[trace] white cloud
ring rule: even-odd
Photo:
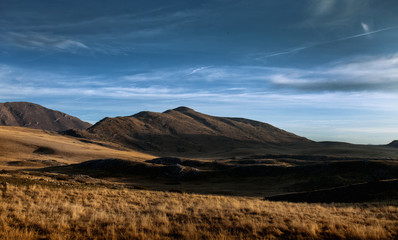
[[[159,89],[170,88],[168,93],[191,93],[201,91],[205,91],[210,94],[226,93],[230,89],[235,89],[235,95],[240,88],[240,93],[251,94],[258,92],[283,92],[287,94],[298,93],[309,94],[326,92],[359,93],[364,92],[389,93],[398,91],[398,54],[386,57],[354,59],[310,69],[280,68],[255,66],[225,67],[208,67],[177,69],[161,69],[122,76],[115,76],[109,77],[105,75],[89,76],[72,75],[64,72],[53,73],[14,68],[4,65],[0,67],[0,84],[5,88],[12,86],[30,87],[63,88],[80,88],[75,91],[87,88],[99,91],[104,95],[108,92],[117,92],[124,96],[129,96],[149,93],[144,91],[153,90],[153,94],[162,94],[167,97],[167,92]],[[203,82],[208,82],[204,86]]]
[[[160,83],[178,86],[188,89],[198,89],[211,90],[215,92],[230,89],[244,88],[249,92],[256,91],[256,89],[270,91],[308,92],[306,93],[327,92],[394,92],[398,90],[398,55],[382,57],[375,58],[366,57],[338,62],[332,65],[325,65],[310,69],[280,68],[271,67],[249,66],[231,67],[227,66],[206,68],[206,67],[190,69],[165,69],[125,76],[119,80],[138,84],[158,84]],[[207,82],[207,86],[203,86],[202,82]]]
[[[72,40],[64,40],[55,44],[56,47],[62,49],[77,48],[90,49],[86,45],[80,42]]]
[[[361,21],[361,26],[362,28],[365,33],[369,33],[370,31],[369,27],[366,23],[362,22]]]
[[[294,70],[280,71],[269,76],[270,81],[278,87],[292,89],[299,91],[317,92],[321,91],[342,92],[394,92],[398,90],[398,55],[387,57],[382,57],[374,59],[365,59],[353,61],[349,61],[341,62],[332,66],[325,66],[310,70]]]
[[[191,75],[203,70],[208,68],[211,66],[204,66],[206,67],[201,67],[193,69],[189,74],[186,75]]]
[[[66,51],[75,52],[81,50],[89,50],[89,47],[85,44],[79,41],[65,38],[61,36],[50,35],[42,33],[33,32],[25,33],[9,32],[0,37],[0,38],[7,42],[8,44],[19,47],[35,49],[48,51],[49,50]]]

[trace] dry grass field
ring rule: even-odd
[[[102,142],[93,143],[81,141],[76,138],[60,135],[54,132],[18,127],[10,127],[0,126],[0,169],[36,168],[60,164],[67,164],[78,163],[89,160],[104,158],[117,158],[140,161],[154,158],[153,156],[128,149],[124,149],[117,145],[113,145],[109,143],[105,143],[101,147]]]
[[[197,164],[201,174],[199,179],[185,180],[171,171],[177,167],[145,162],[156,157],[151,155],[124,148],[116,144],[98,141],[93,141],[60,135],[54,132],[16,127],[0,127],[0,239],[398,239],[398,202],[392,198],[383,198],[386,200],[361,203],[297,203],[265,201],[263,197],[315,187],[318,182],[322,188],[339,179],[344,183],[367,180],[361,175],[390,179],[396,176],[396,164],[395,160],[337,162],[326,163],[329,168],[316,165],[302,166],[302,160],[282,159],[228,159],[215,161],[199,159],[182,160],[180,169],[191,169],[183,164]],[[293,169],[284,167],[297,167],[298,173],[279,175]],[[216,194],[228,194],[233,196],[221,196]],[[253,167],[247,162],[254,162]],[[310,175],[306,174],[307,167]]]
[[[63,180],[57,180],[43,176],[30,176],[19,173],[2,173],[0,177],[2,182],[8,182],[6,187],[3,183],[0,199],[0,239],[331,239],[398,239],[398,202],[352,204],[313,204],[264,201],[258,198],[218,196],[129,189],[110,185],[93,185],[75,182],[69,184]]]

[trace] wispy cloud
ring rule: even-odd
[[[114,14],[110,13],[93,15],[89,14],[82,19],[67,15],[60,19],[59,16],[50,16],[52,15],[43,16],[32,13],[33,14],[26,13],[31,21],[24,21],[24,18],[17,15],[9,19],[3,19],[0,23],[5,31],[20,32],[49,32],[47,31],[64,32],[66,31],[70,33],[84,35],[83,29],[88,34],[104,34],[109,33],[109,35],[116,32],[123,32],[128,35],[133,30],[139,30],[170,26],[170,25],[179,24],[195,20],[199,16],[203,15],[203,10],[198,9],[166,11],[162,8],[156,8],[145,11],[138,11],[134,13],[122,13],[122,12]],[[14,21],[18,21],[20,24],[9,24]],[[127,27],[130,31],[126,31]]]
[[[361,26],[363,30],[365,33],[369,33],[370,32],[370,28],[369,28],[368,24],[367,24],[363,22],[361,22]]]
[[[303,91],[311,91],[313,92],[324,91],[359,92],[394,92],[398,90],[398,55],[387,57],[382,57],[374,59],[365,59],[354,61],[347,61],[338,63],[332,66],[321,67],[307,71],[297,70],[280,72],[270,76],[271,82],[277,86]]]
[[[12,32],[8,32],[3,35],[0,39],[7,42],[10,45],[16,46],[18,47],[34,49],[48,51],[46,50],[69,51],[74,52],[84,50],[89,50],[88,46],[80,41],[75,40],[53,35],[35,32],[23,33]]]
[[[229,66],[204,68],[182,69],[164,69],[119,77],[124,83],[141,84],[145,85],[150,84],[154,85],[161,84],[189,89],[210,89],[214,92],[226,89],[246,89],[247,92],[266,91],[281,91],[309,93],[326,92],[382,92],[389,93],[398,91],[398,55],[393,55],[382,57],[365,57],[353,59],[349,59],[331,64],[305,69],[250,66],[231,67]],[[206,82],[206,86],[203,86],[203,82]]]
[[[263,94],[278,93],[289,98],[293,95],[301,96],[317,94],[338,93],[346,94],[373,93],[389,94],[394,93],[398,90],[398,54],[388,57],[353,59],[339,62],[331,65],[327,65],[306,69],[284,68],[253,66],[244,66],[236,67],[228,66],[175,69],[160,69],[127,75],[113,76],[100,75],[96,76],[83,76],[60,73],[46,73],[23,69],[14,68],[7,66],[0,66],[0,86],[3,90],[2,94],[18,96],[43,94],[52,95],[73,95],[80,94],[89,96],[118,98],[141,97],[167,98],[180,97],[207,97],[228,96],[249,98]],[[204,87],[203,82],[208,83]]]
[[[164,41],[160,36],[169,34],[184,25],[196,20],[204,12],[200,10],[161,11],[163,9],[152,9],[147,11],[125,14],[121,13],[117,14],[111,14],[98,17],[98,15],[93,16],[88,14],[86,18],[81,19],[68,16],[61,19],[57,16],[48,15],[44,16],[25,13],[32,21],[26,21],[23,17],[14,16],[3,19],[0,23],[0,44],[6,44],[26,49],[69,52],[81,54],[83,50],[92,52],[113,55],[124,55],[133,52],[138,48],[153,47],[153,43],[159,43]],[[141,41],[146,38],[146,42]]]
[[[206,67],[201,67],[193,69],[189,74],[186,75],[188,76],[194,74],[205,69],[209,68],[211,66],[204,66]]]

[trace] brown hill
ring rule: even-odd
[[[39,129],[54,131],[64,131],[70,129],[86,129],[92,125],[77,118],[62,112],[52,110],[36,104],[27,102],[7,102],[5,103],[0,103],[0,126],[18,126]]]
[[[186,107],[180,107],[175,109],[166,111],[162,113],[150,112],[141,112],[131,116],[111,118],[106,118],[84,131],[67,132],[70,134],[114,142],[116,142],[128,147],[141,150],[175,154],[182,155],[186,153],[208,153],[218,151],[228,152],[238,148],[248,148],[253,149],[266,146],[284,146],[312,142],[307,139],[282,130],[265,123],[241,118],[216,117],[200,113]]]

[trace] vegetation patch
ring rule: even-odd
[[[51,155],[49,154],[54,154],[57,152],[53,149],[48,147],[39,146],[41,147],[38,147],[35,151],[34,149],[33,153],[40,154],[46,154]]]

